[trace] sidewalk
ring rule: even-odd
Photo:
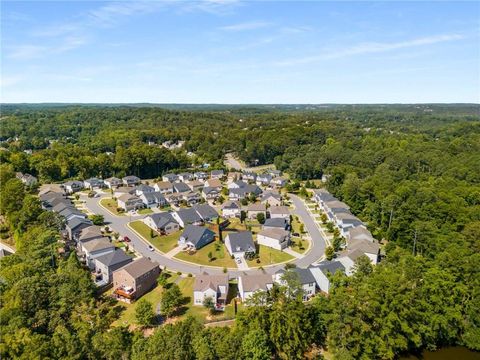
[[[290,248],[286,248],[282,250],[284,251],[282,252],[284,252],[298,259],[298,258],[302,258],[304,256],[300,254]]]
[[[165,253],[164,255],[169,258],[172,258],[183,250],[182,249],[180,246],[178,246],[176,247],[168,252],[169,253]]]

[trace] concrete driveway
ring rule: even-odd
[[[130,215],[118,216],[114,215],[100,205],[99,202],[102,198],[109,198],[110,194],[102,194],[100,198],[89,198],[85,195],[81,195],[81,199],[85,202],[85,206],[91,213],[103,215],[106,223],[114,232],[118,232],[122,236],[127,235],[132,241],[128,244],[145,257],[158,262],[162,266],[174,271],[179,271],[186,274],[190,273],[195,275],[205,272],[212,274],[223,274],[223,268],[196,265],[166,256],[156,251],[150,251],[148,247],[149,244],[127,226],[129,222],[143,218],[147,215],[142,215],[128,216]],[[292,262],[300,267],[307,267],[318,260],[323,256],[325,248],[325,242],[302,200],[293,194],[289,194],[296,209],[291,211],[301,218],[312,239],[312,245],[310,251],[303,257]],[[235,278],[243,274],[251,274],[260,273],[262,270],[254,269],[247,269],[243,266],[239,269],[228,271],[230,277]],[[284,265],[264,266],[265,272],[272,273],[284,268]]]

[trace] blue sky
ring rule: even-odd
[[[30,2],[20,1],[2,2],[1,21],[1,92],[1,102],[130,102],[181,103],[375,103],[480,102],[480,2],[294,2],[211,0],[200,2],[175,1],[119,2],[74,1]]]

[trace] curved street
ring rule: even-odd
[[[171,270],[194,275],[206,272],[210,274],[223,274],[223,268],[204,266],[195,264],[168,257],[156,250],[151,252],[148,248],[148,242],[138,235],[127,226],[129,222],[140,219],[147,215],[131,215],[115,216],[98,203],[103,198],[110,197],[110,195],[103,195],[99,198],[89,198],[82,193],[81,198],[85,202],[85,206],[91,213],[103,215],[106,224],[115,232],[127,236],[131,239],[130,246],[145,257],[158,262],[162,268],[165,267]],[[325,240],[308,211],[303,201],[295,195],[289,194],[295,208],[292,210],[292,214],[299,216],[303,223],[311,238],[311,246],[309,251],[302,257],[291,261],[298,266],[304,268],[319,260],[323,256],[325,248]],[[228,269],[229,276],[233,278],[243,274],[252,274],[262,271],[257,269],[241,270]],[[273,273],[283,268],[284,264],[264,266],[265,271],[269,273]]]

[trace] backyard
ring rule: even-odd
[[[223,243],[219,241],[213,241],[213,242],[196,251],[193,255],[186,252],[181,252],[176,255],[175,254],[175,258],[186,261],[194,263],[201,265],[223,267],[232,268],[236,268],[236,264],[234,260],[230,258],[230,257]],[[210,252],[212,255],[211,262],[208,255]]]
[[[153,230],[153,237],[151,237],[151,231],[152,229],[140,220],[129,222],[129,226],[134,230],[142,237],[156,248],[162,253],[166,253],[176,247],[181,233],[181,231],[176,232],[168,235],[161,235],[157,232]]]

